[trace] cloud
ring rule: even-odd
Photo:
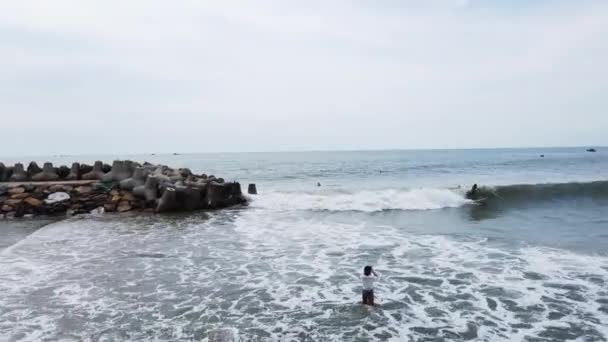
[[[389,1],[378,4],[360,1],[228,1],[216,2],[182,1],[170,4],[163,1],[93,1],[89,2],[24,0],[0,5],[0,74],[0,109],[5,125],[27,127],[33,134],[15,153],[105,152],[109,148],[118,152],[161,151],[257,150],[448,147],[607,144],[603,132],[608,128],[607,101],[599,90],[608,87],[608,6],[601,1],[514,3],[507,9],[502,2],[445,0],[423,1]],[[83,122],[91,122],[94,138],[73,145],[74,137],[82,137]],[[128,139],[136,126],[140,139],[132,144],[108,143]],[[21,139],[18,131],[8,133],[9,139]],[[204,141],[223,141],[218,148]],[[162,132],[173,139],[157,139]]]

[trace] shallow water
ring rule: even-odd
[[[217,212],[159,216],[106,215],[102,217],[77,217],[36,228],[44,222],[36,220],[0,221],[0,336],[8,340],[171,340],[366,341],[370,340],[421,341],[483,340],[488,341],[604,341],[608,340],[608,202],[606,196],[577,191],[549,198],[511,201],[509,197],[482,206],[463,199],[465,183],[432,168],[419,181],[408,182],[414,175],[365,175],[377,163],[400,165],[403,161],[367,153],[342,156],[326,169],[343,171],[316,171],[327,177],[299,177],[304,173],[312,174],[318,159],[333,159],[329,157],[278,156],[250,155],[241,166],[211,158],[208,164],[225,163],[234,178],[257,181],[260,192],[248,207]],[[524,167],[517,156],[537,154],[515,150],[509,159],[501,151],[487,152],[485,161],[467,176],[475,180],[504,168],[501,180],[483,185],[533,184],[537,181],[523,179],[543,172],[564,182],[602,180],[595,167],[608,165],[606,154],[580,156],[570,149],[562,153],[580,158],[565,168],[564,174],[559,177],[555,162]],[[381,277],[376,289],[378,308],[361,307],[359,273],[365,264],[372,264]],[[428,152],[415,163],[449,165],[441,153]],[[256,179],[255,164],[282,175],[274,183],[269,175]],[[352,165],[360,165],[361,182],[357,180]],[[463,164],[457,157],[453,169]],[[196,165],[206,164],[203,155]],[[512,164],[498,166],[505,159]],[[323,184],[317,189],[315,178]]]

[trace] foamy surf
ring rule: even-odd
[[[205,340],[210,341],[251,340],[285,341],[420,340],[475,340],[504,341],[532,339],[564,340],[571,339],[603,341],[607,337],[608,311],[608,257],[576,254],[565,250],[537,247],[505,247],[484,239],[459,239],[433,235],[413,235],[396,226],[380,225],[371,221],[318,220],[315,215],[297,215],[255,209],[242,211],[236,216],[230,212],[213,213],[208,221],[195,217],[173,219],[168,217],[71,220],[47,226],[0,255],[0,308],[4,309],[0,327],[0,336],[23,341],[83,339],[106,340]],[[360,265],[373,264],[382,277],[377,286],[378,308],[368,310],[360,305]]]
[[[408,190],[387,189],[383,190],[366,190],[355,192],[337,192],[329,191],[307,192],[277,192],[263,193],[253,198],[252,207],[276,210],[306,210],[351,211],[372,212],[388,210],[427,210],[457,207],[470,203],[462,194],[446,189],[421,188]]]

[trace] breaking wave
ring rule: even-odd
[[[521,184],[491,187],[481,186],[478,191],[478,197],[487,199],[493,202],[510,201],[524,202],[525,201],[547,201],[560,199],[577,198],[608,198],[608,181],[595,181],[591,182],[550,183],[542,184]]]
[[[264,193],[254,197],[252,205],[258,208],[277,210],[348,211],[373,212],[391,210],[428,210],[459,207],[474,202],[466,198],[464,188],[420,188],[416,189],[399,189],[365,190],[352,192],[346,191],[320,191],[316,192],[288,191],[279,191]],[[541,202],[546,201],[577,198],[608,199],[608,181],[595,181],[591,182],[581,182],[534,184],[523,184],[492,186],[480,186],[475,199],[482,199],[487,203],[500,206],[529,201]]]
[[[454,207],[458,207],[470,202],[460,193],[447,189],[420,188],[422,189],[402,190],[392,189],[372,191],[368,190],[353,192],[274,192],[262,194],[254,199],[253,206],[266,209],[285,210],[317,210],[340,211],[354,211],[371,212],[389,210],[427,210]]]

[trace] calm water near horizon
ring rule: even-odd
[[[56,340],[114,341],[118,340],[301,341],[460,341],[608,341],[608,148],[590,154],[583,148],[539,148],[527,149],[194,154],[55,157],[35,158],[38,162],[51,161],[56,165],[124,158],[183,167],[241,182],[244,191],[248,183],[256,183],[259,193],[247,207],[214,212],[155,216],[112,215],[76,217],[60,221],[34,219],[0,220],[0,340],[23,341]],[[358,275],[366,264],[372,264],[381,277],[376,288],[378,307],[371,309],[359,305],[361,285]],[[474,182],[481,186],[485,206],[466,200],[464,194]],[[3,158],[5,165],[32,159]]]

